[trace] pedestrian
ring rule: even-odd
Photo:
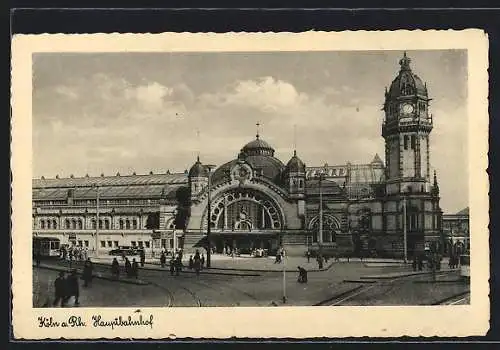
[[[143,248],[140,252],[140,259],[141,267],[144,267],[145,261],[145,253]]]
[[[172,257],[170,261],[170,273],[173,277],[174,274],[176,262],[176,260],[172,255]]]
[[[126,256],[125,259],[125,272],[127,276],[127,277],[131,277],[132,267],[130,262],[128,258]]]
[[[191,254],[189,258],[188,268],[191,270],[192,270],[194,266],[194,262],[193,257]]]
[[[202,269],[204,268],[205,260],[204,254],[202,252],[200,263],[201,261],[201,269]]]
[[[58,306],[60,303],[60,306],[64,306],[65,304],[66,290],[66,280],[64,271],[60,271],[58,276],[54,282],[55,294],[54,303],[53,301],[53,306]]]
[[[125,252],[123,250],[121,253],[122,261],[125,261],[127,259],[126,256]]]
[[[328,255],[325,255],[324,258],[325,263],[328,263],[329,257]]]
[[[133,258],[133,261],[131,267],[131,273],[132,277],[138,278],[138,264],[135,258]]]
[[[118,261],[116,257],[113,260],[111,268],[112,274],[114,276],[117,278],[119,278],[119,272],[120,270]]]
[[[417,269],[417,259],[415,256],[413,259],[412,265],[413,271],[416,271]]]
[[[193,265],[197,275],[199,275],[201,267],[201,259],[200,254],[198,250],[196,250],[193,261]]]
[[[299,275],[298,278],[298,282],[301,283],[307,283],[307,271],[303,268],[300,266],[298,266]]]
[[[72,249],[70,248],[69,252],[68,256],[69,254],[69,264],[70,268],[72,267],[73,255],[74,254]]]
[[[164,268],[166,261],[166,256],[164,252],[162,250],[160,257],[160,263],[162,268]]]
[[[307,261],[309,264],[310,260],[311,255],[309,249],[306,253]]]
[[[318,267],[320,270],[323,269],[323,259],[322,255],[318,255],[317,259],[318,265]]]
[[[84,287],[88,287],[92,280],[93,265],[90,259],[91,258],[87,258],[84,265],[83,273]]]
[[[418,258],[418,270],[421,271],[423,270],[423,258],[424,257],[420,256]]]
[[[41,253],[40,248],[36,248],[35,255],[35,260],[37,268],[39,265],[40,267],[41,257]]]
[[[65,298],[65,302],[63,303],[67,304],[67,303],[71,297],[75,297],[74,305],[77,306],[80,304],[79,301],[79,283],[77,275],[76,269],[72,269],[70,274],[66,280],[66,287],[67,292]]]
[[[180,255],[176,258],[175,263],[175,270],[176,276],[179,276],[181,271],[182,265],[182,261]]]

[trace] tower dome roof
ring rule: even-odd
[[[190,168],[188,177],[208,177],[208,170],[200,161],[198,156],[197,160],[191,168]]]
[[[426,85],[422,81],[420,77],[412,72],[410,65],[411,59],[407,56],[405,51],[403,58],[400,59],[399,63],[401,67],[397,77],[393,81],[388,92],[386,92],[386,98],[393,99],[402,96],[412,96],[416,95],[421,96],[427,98],[428,94]]]
[[[293,157],[287,162],[286,169],[289,173],[292,172],[296,172],[305,173],[305,165],[302,161],[297,155],[295,149]]]
[[[257,135],[255,140],[252,141],[246,144],[241,150],[241,152],[248,156],[262,155],[269,156],[274,156],[274,154],[275,150],[265,141],[261,139],[260,139],[259,135]]]

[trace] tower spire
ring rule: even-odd
[[[411,60],[407,55],[406,51],[404,51],[403,58],[400,59],[399,63],[401,67],[401,70],[407,70],[407,71],[411,70],[410,68],[410,64]]]
[[[200,160],[200,133],[199,129],[196,130],[197,136],[197,162],[201,161]]]
[[[294,136],[293,140],[294,156],[296,156],[297,142],[296,125],[295,123],[294,125],[294,133],[293,138]]]

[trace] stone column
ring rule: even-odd
[[[223,216],[224,222],[224,228],[222,229],[227,230],[228,226],[228,222],[227,218],[228,220],[227,213],[227,205],[226,198],[224,198],[224,211],[223,215],[225,216]]]

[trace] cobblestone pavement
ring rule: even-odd
[[[92,288],[82,291],[81,306],[227,306],[261,306],[282,305],[283,287],[283,273],[275,271],[264,272],[251,276],[220,275],[215,273],[198,275],[183,273],[179,276],[171,276],[168,269],[159,272],[156,266],[155,269],[139,269],[139,279],[150,283],[144,286],[131,285],[120,282],[95,279]],[[286,305],[313,305],[323,300],[331,298],[340,293],[346,293],[364,284],[360,283],[343,283],[347,279],[359,279],[364,276],[394,273],[408,273],[411,269],[395,264],[388,264],[383,266],[367,267],[364,263],[353,262],[349,263],[336,263],[327,271],[310,272],[308,284],[297,284],[297,272],[285,272],[285,293],[287,300]],[[367,305],[392,304],[392,299],[397,300],[396,304],[420,303],[410,287],[405,286],[400,293],[397,286],[393,288],[393,296],[387,299],[388,291],[376,289],[367,296]],[[34,268],[34,304],[41,306],[46,298],[52,295],[53,280],[58,272]],[[96,264],[95,271],[104,274],[109,272],[109,266]],[[441,289],[442,285],[436,286],[422,284],[415,288],[423,289]],[[60,262],[49,262],[58,266],[65,266]],[[383,301],[369,301],[373,299]]]

